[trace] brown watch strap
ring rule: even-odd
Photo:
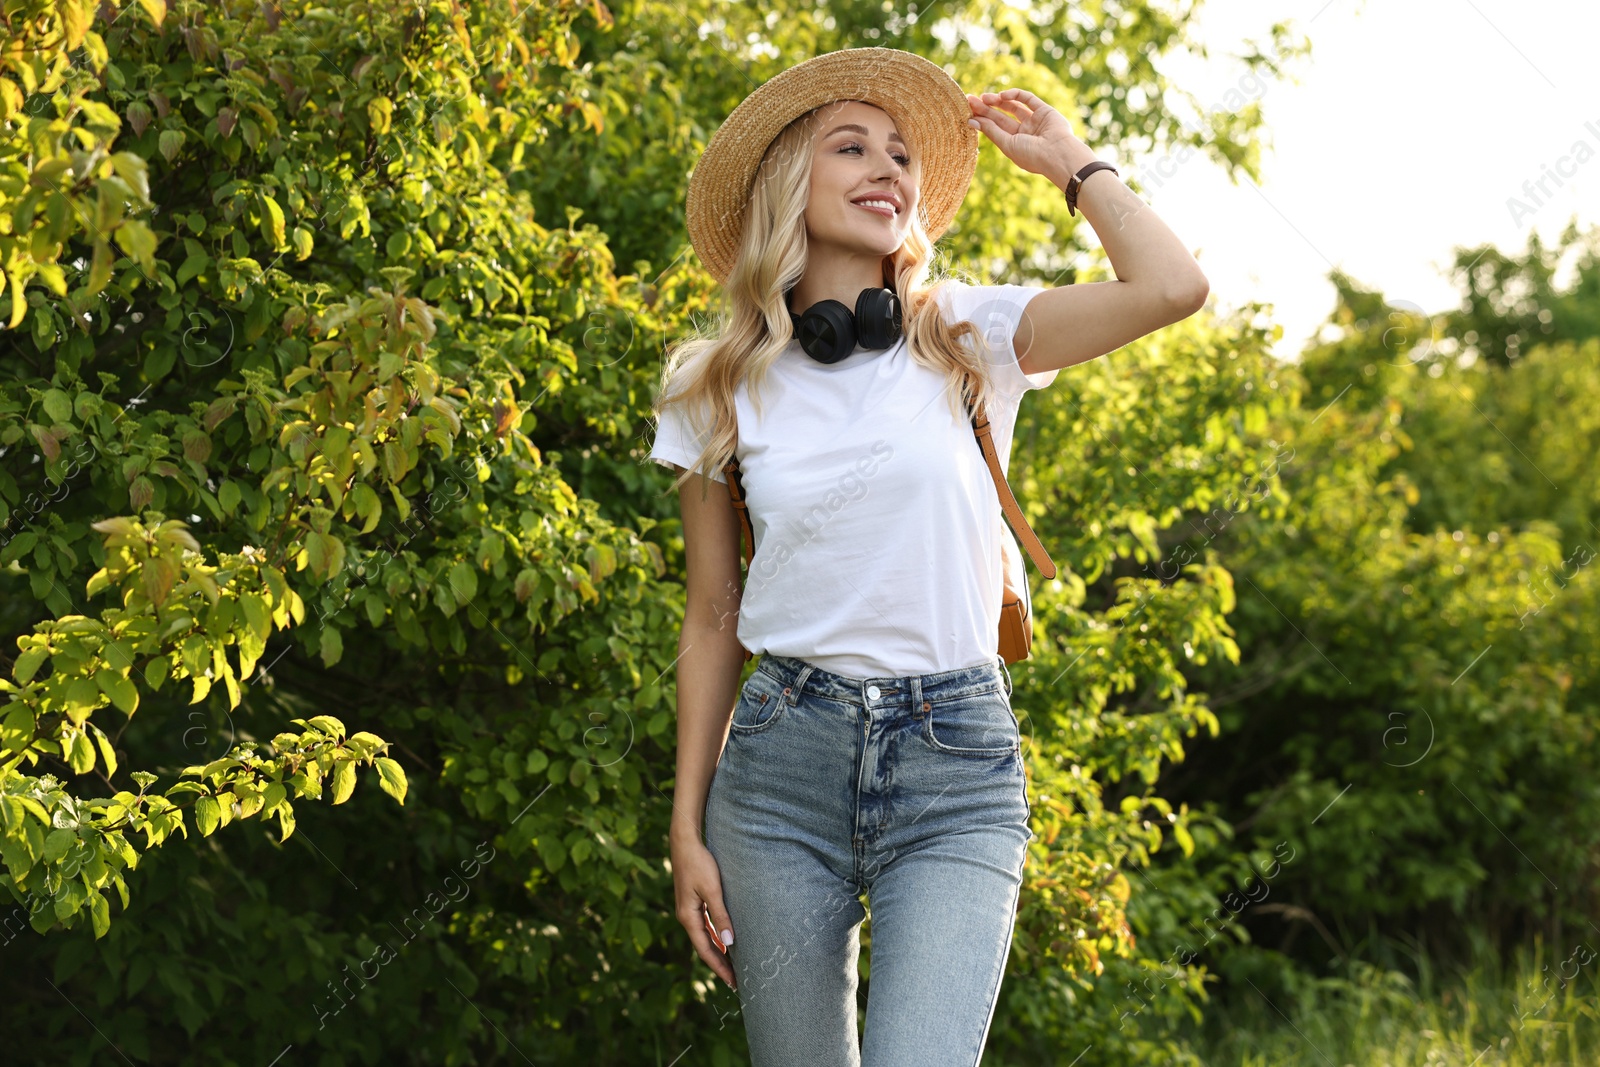
[[[986,413],[982,405],[978,405],[971,418],[975,437],[995,485],[1003,513],[1019,542],[1045,578],[1054,579],[1058,573],[1055,564],[1028,522],[1010,488],[1001,466]],[[741,471],[736,457],[737,433],[735,429],[733,450],[723,468],[728,480],[728,491],[740,522],[747,573],[753,562],[755,539],[742,484]]]

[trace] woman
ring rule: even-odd
[[[1009,950],[1027,847],[1033,833],[1009,675],[995,647],[1001,588],[1001,512],[964,405],[983,402],[1003,462],[1023,392],[1048,386],[1059,372],[1193,313],[1204,301],[1208,284],[1184,246],[1042,100],[1020,88],[968,97],[938,66],[903,51],[866,47],[817,56],[770,79],[728,116],[697,165],[687,194],[690,239],[727,298],[718,334],[682,342],[668,360],[651,458],[678,471],[688,590],[678,663],[678,759],[670,846],[679,915],[700,957],[736,991],[756,1067],[975,1065],[982,1054]],[[930,283],[931,244],[951,223],[974,173],[980,129],[1020,168],[1055,179],[1100,234],[1120,280],[1055,288]],[[741,582],[740,533],[723,463],[736,458],[757,548]],[[856,983],[863,893],[871,906],[870,1000],[858,1045]],[[761,660],[736,694],[747,649]]]

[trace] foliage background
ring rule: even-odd
[[[1261,115],[1243,106],[1196,134],[1173,120],[1151,58],[1184,42],[1192,17],[1152,3],[1010,6],[564,2],[533,5],[7,0],[0,118],[0,608],[8,704],[0,712],[0,884],[17,903],[0,917],[0,1036],[34,1063],[330,1063],[598,1063],[744,1062],[737,998],[695,961],[672,914],[666,843],[683,544],[665,472],[645,461],[662,346],[707,312],[713,287],[684,239],[680,204],[698,148],[749,89],[804,54],[882,43],[934,57],[968,85],[1024,84],[1080,121],[1088,143],[1205,154],[1253,176]],[[1038,835],[989,1054],[992,1063],[1195,1063],[1193,1027],[1256,993],[1276,1005],[1518,946],[1535,933],[1566,955],[1595,920],[1595,589],[1597,264],[1592,234],[1516,259],[1483,248],[1459,252],[1462,307],[1423,320],[1342,277],[1330,329],[1293,365],[1272,360],[1270,310],[1201,315],[1071,372],[1029,401],[1012,455],[1012,483],[1063,572],[1034,599],[1043,634],[1016,678]],[[1111,277],[1096,240],[1048,186],[987,147],[946,260],[982,279],[1058,284]],[[1274,25],[1252,64],[1273,77],[1304,48]],[[951,18],[995,31],[983,52],[943,32]],[[1579,260],[1571,291],[1552,289],[1554,260]]]

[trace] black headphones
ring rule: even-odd
[[[902,310],[898,295],[890,288],[867,288],[859,293],[854,314],[841,303],[831,299],[818,302],[800,316],[790,311],[796,337],[807,354],[821,363],[833,364],[851,355],[857,347],[876,350],[888,348],[901,337]]]

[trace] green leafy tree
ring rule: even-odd
[[[1245,677],[1231,682],[1202,670],[1222,731],[1165,780],[1171,794],[1227,820],[1240,838],[1258,845],[1293,839],[1302,856],[1234,928],[1251,946],[1213,960],[1222,972],[1291,993],[1303,987],[1292,971],[1350,976],[1367,962],[1415,974],[1419,954],[1443,968],[1486,950],[1509,951],[1535,934],[1578,943],[1598,916],[1590,877],[1600,799],[1593,784],[1600,668],[1594,652],[1597,609],[1594,448],[1600,341],[1591,336],[1535,343],[1514,361],[1474,358],[1445,313],[1429,328],[1417,313],[1344,281],[1329,334],[1290,369],[1307,402],[1284,427],[1296,456],[1283,473],[1288,505],[1283,524],[1241,523],[1221,546],[1223,561],[1247,589],[1233,618]],[[1551,293],[1548,305],[1569,308],[1591,281],[1581,271],[1572,291]]]

